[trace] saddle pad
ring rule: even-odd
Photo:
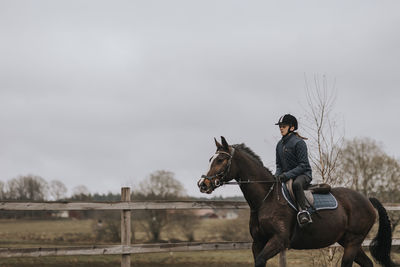
[[[332,209],[336,209],[338,205],[336,198],[330,193],[326,194],[319,194],[313,193],[314,202],[313,204],[314,208],[310,208],[307,210],[311,213],[315,212],[317,210]],[[297,205],[293,199],[292,199],[288,190],[285,183],[282,183],[282,192],[284,197],[287,201],[290,206],[297,211],[298,211]]]

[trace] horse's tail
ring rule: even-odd
[[[379,225],[378,232],[376,236],[372,241],[369,248],[371,253],[375,260],[385,267],[393,267],[397,265],[391,260],[390,255],[392,242],[392,238],[391,223],[385,208],[383,206],[376,198],[368,198],[374,207],[378,211],[379,217]]]

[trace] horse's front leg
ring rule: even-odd
[[[260,254],[264,247],[266,243],[266,241],[262,242],[264,241],[254,240],[252,244],[252,254],[253,252],[254,261],[256,261],[257,256]]]
[[[286,248],[285,241],[283,238],[276,235],[269,239],[268,241],[264,247],[261,251],[257,256],[255,260],[255,267],[265,267],[267,260],[268,260],[273,257],[277,254],[282,251]]]

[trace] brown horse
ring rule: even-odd
[[[378,210],[379,218],[379,227],[377,235],[371,244],[370,249],[372,256],[381,264],[386,267],[396,266],[390,258],[391,242],[392,237],[390,223],[386,211],[380,202],[374,198],[369,199],[357,192],[346,188],[333,188],[331,193],[335,196],[338,202],[338,207],[333,210],[321,210],[313,215],[313,223],[302,228],[297,225],[296,213],[287,203],[281,192],[281,183],[277,181],[271,172],[263,166],[261,159],[251,150],[243,144],[229,146],[224,137],[221,137],[221,144],[215,140],[217,150],[215,154],[210,160],[210,168],[207,174],[202,176],[198,183],[201,192],[210,193],[216,188],[234,179],[238,183],[251,210],[250,219],[250,233],[253,239],[252,250],[256,267],[265,267],[266,261],[287,248],[300,249],[314,249],[323,248],[338,242],[344,249],[341,266],[352,266],[353,260],[361,266],[372,267],[373,263],[363,251],[361,245],[374,223],[376,218],[374,207]]]

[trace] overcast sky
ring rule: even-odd
[[[336,84],[335,114],[341,119],[346,138],[366,136],[381,142],[388,155],[400,158],[400,123],[400,1],[390,1],[161,1],[30,1],[0,0],[0,180],[4,182],[20,175],[31,174],[38,175],[49,181],[55,179],[61,180],[71,191],[75,186],[84,185],[93,193],[119,192],[122,185],[136,185],[151,173],[161,169],[172,171],[183,184],[190,195],[200,196],[196,183],[200,176],[207,171],[208,160],[215,150],[213,137],[225,136],[230,143],[245,143],[261,156],[266,166],[274,170],[275,146],[280,133],[274,124],[282,114],[291,113],[299,118],[301,132],[305,114],[305,77],[312,80],[315,75],[327,75],[329,85]],[[217,190],[216,195],[241,195],[235,186]]]

